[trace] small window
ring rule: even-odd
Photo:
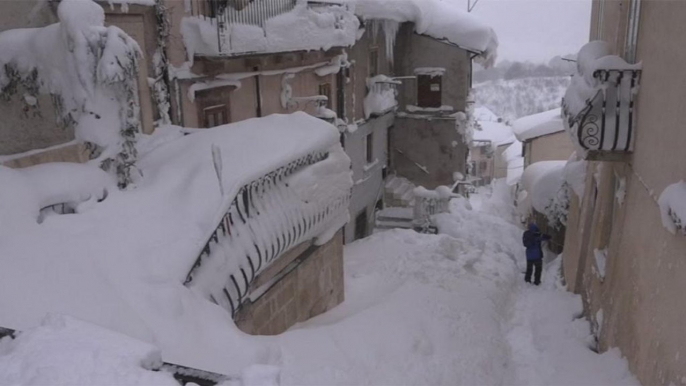
[[[228,123],[227,114],[227,109],[226,105],[217,105],[219,106],[214,106],[203,109],[204,123],[204,128],[209,128],[222,125]]]
[[[367,164],[371,164],[374,160],[373,149],[373,133],[369,133],[366,138],[365,142],[365,147],[366,147],[365,151]]]
[[[325,107],[330,108],[331,104],[331,84],[329,83],[324,83],[319,85],[318,94],[319,95],[325,96],[327,97],[327,101]]]
[[[418,75],[417,78],[418,85],[417,96],[418,100],[417,101],[419,107],[432,107],[437,108],[442,105],[442,97],[441,93],[442,87],[442,76]]]
[[[378,75],[379,71],[379,61],[378,48],[374,47],[370,49],[369,58],[369,77],[373,77]]]
[[[361,239],[367,236],[367,216],[366,209],[364,209],[356,216],[355,221],[355,240]]]

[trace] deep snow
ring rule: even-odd
[[[581,317],[581,298],[564,290],[559,279],[560,259],[546,264],[544,279],[540,288],[525,284],[521,273],[525,260],[520,228],[505,182],[497,181],[492,192],[486,187],[468,201],[462,198],[451,201],[451,213],[437,216],[440,235],[426,235],[407,230],[384,231],[345,247],[346,301],[336,308],[274,337],[246,337],[231,349],[237,352],[262,346],[264,354],[241,374],[243,385],[278,382],[283,385],[441,384],[538,385],[568,384],[638,385],[617,349],[599,355],[590,349],[596,346],[589,323]],[[39,338],[54,339],[38,329],[28,339],[0,342],[0,381],[9,370],[18,369],[9,380],[13,383],[30,383],[47,366],[65,383],[93,383],[97,374],[73,362],[63,368],[54,366],[64,353],[54,350],[44,356],[34,349]],[[168,379],[147,374],[130,359],[120,358],[127,350],[141,359],[154,358],[154,349],[133,342],[116,344],[109,336],[78,352],[111,353],[94,361],[99,366],[115,354],[114,369],[96,367],[100,373],[126,379],[128,384],[166,383]],[[126,377],[114,370],[137,372]],[[70,379],[69,365],[78,369]],[[92,334],[103,334],[86,328]]]

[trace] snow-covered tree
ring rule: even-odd
[[[11,97],[21,85],[32,101],[39,92],[53,95],[58,117],[62,123],[74,126],[77,139],[88,144],[93,151],[93,156],[103,169],[116,173],[119,186],[124,188],[133,182],[133,173],[137,156],[136,141],[140,131],[138,88],[138,61],[141,55],[139,45],[122,30],[113,26],[105,27],[104,9],[90,0],[61,0],[57,10],[59,22],[42,28],[10,30],[0,33],[0,90],[5,98]]]

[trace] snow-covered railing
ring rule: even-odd
[[[617,56],[607,55],[609,51],[603,42],[591,42],[579,52],[579,73],[574,76],[562,102],[563,121],[574,142],[587,159],[608,159],[614,156],[632,152],[636,125],[635,102],[640,82],[641,72],[640,65],[629,64]]]
[[[346,2],[297,0],[189,0],[190,4],[187,10],[191,17],[186,19],[187,25],[182,27],[187,48],[191,52],[206,55],[234,55],[264,52],[282,52],[298,50],[310,50],[336,46],[348,46],[354,44],[359,22],[352,12],[352,8]],[[216,33],[206,33],[216,29]]]
[[[398,104],[396,99],[397,93],[397,86],[403,83],[399,81],[384,75],[379,75],[367,79],[367,86],[368,92],[364,101],[364,111],[367,119],[373,115],[382,115],[394,109]]]
[[[440,186],[434,190],[428,190],[421,186],[414,189],[414,200],[415,200],[413,216],[413,224],[416,229],[424,230],[429,228],[431,224],[431,216],[442,213],[449,213],[449,204],[453,195],[449,187],[444,186]]]
[[[295,7],[297,0],[221,0],[191,0],[191,15],[200,17],[216,19],[221,24],[242,24],[253,25],[263,27],[265,21],[268,19],[290,11]]]
[[[351,190],[327,189],[328,195],[325,200],[307,200],[307,193],[301,190],[318,182],[333,185],[340,182],[333,172],[335,181],[293,181],[311,168],[321,167],[319,173],[327,173],[332,164],[339,163],[338,155],[327,151],[318,151],[293,161],[240,188],[221,220],[205,244],[187,277],[184,284],[199,291],[210,300],[234,314],[245,300],[251,285],[261,270],[293,247],[317,237],[320,241],[342,226],[340,219],[346,220]]]

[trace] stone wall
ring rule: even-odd
[[[288,254],[278,258],[287,264],[277,273],[266,271],[258,277],[256,283],[267,283],[262,286],[269,286],[270,281],[276,279],[269,289],[253,302],[247,301],[235,316],[236,325],[244,332],[254,335],[274,335],[282,333],[295,324],[309,319],[333,308],[344,300],[344,285],[342,232],[340,230],[331,241],[321,246],[309,246],[290,261]],[[263,288],[259,286],[252,291],[256,295]]]
[[[395,125],[390,135],[390,143],[391,171],[410,180],[414,183],[434,190],[437,186],[444,185],[452,186],[453,182],[453,172],[464,173],[468,148],[455,128],[455,119],[428,119],[408,117],[397,117]]]

